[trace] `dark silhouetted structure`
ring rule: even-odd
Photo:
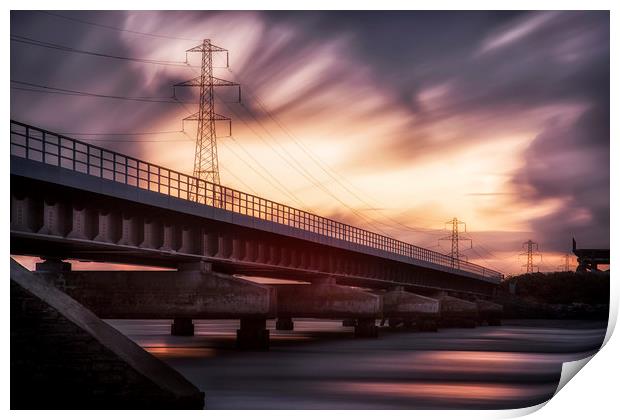
[[[577,256],[578,266],[576,270],[577,272],[594,271],[599,271],[598,266],[601,265],[610,265],[610,249],[577,249],[576,241],[573,237],[573,253]]]

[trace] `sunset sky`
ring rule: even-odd
[[[11,83],[11,118],[97,144],[191,174],[193,165],[195,124],[187,123],[182,134],[181,119],[196,111],[197,89],[176,89],[183,105],[171,102],[172,85],[196,77],[198,69],[184,65],[185,51],[207,38],[230,51],[230,69],[216,68],[216,75],[242,84],[242,104],[235,104],[236,90],[218,89],[217,113],[232,117],[232,139],[225,125],[218,126],[221,183],[448,254],[451,243],[437,241],[447,234],[443,224],[455,216],[466,222],[474,249],[464,250],[469,260],[510,274],[522,272],[521,244],[529,238],[538,242],[543,255],[540,271],[556,270],[574,235],[581,247],[609,247],[609,12],[97,12],[11,12],[11,35],[54,44],[54,49],[11,41],[11,81],[118,97],[162,98],[159,103],[53,93],[42,87]],[[58,46],[102,54],[156,61],[117,59],[61,50]],[[190,65],[199,66],[199,54],[189,54]],[[219,68],[226,62],[223,55],[215,60]]]

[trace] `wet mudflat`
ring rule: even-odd
[[[206,409],[478,409],[521,408],[549,400],[558,385],[562,362],[581,359],[595,353],[603,342],[606,324],[593,321],[512,320],[499,327],[480,327],[473,329],[442,329],[436,333],[381,329],[379,339],[353,339],[353,328],[341,326],[341,321],[295,319],[295,331],[276,331],[274,321],[267,322],[271,335],[271,349],[266,352],[243,352],[235,350],[235,333],[239,321],[195,321],[196,333],[194,337],[170,337],[170,320],[112,320],[111,324],[147,350],[175,368],[206,394]]]

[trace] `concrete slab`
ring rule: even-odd
[[[440,297],[439,296],[441,316],[441,324],[444,326],[453,326],[471,328],[475,327],[478,317],[478,308],[476,303],[468,301],[447,295],[444,295]]]
[[[485,322],[492,326],[497,326],[501,325],[501,321],[503,314],[503,305],[481,299],[478,299],[476,302],[478,311],[479,321],[481,323]]]
[[[337,285],[332,283],[321,284],[277,285],[277,311],[278,317],[285,318],[301,317],[316,318],[379,318],[382,311],[381,297],[357,288]]]
[[[235,319],[254,316],[265,317],[275,316],[275,291],[267,286],[261,285],[228,275],[198,270],[185,270],[181,271],[77,271],[57,273],[43,272],[35,273],[65,292],[101,317],[113,319],[171,319],[178,318],[201,319]]]
[[[426,318],[434,318],[438,317],[440,312],[439,300],[400,290],[393,290],[382,293],[383,301],[383,313],[384,317]]]
[[[401,288],[385,292],[381,295],[383,299],[383,319],[389,319],[388,323],[391,328],[395,328],[401,325],[409,329],[415,325],[417,329],[424,331],[437,331],[437,324],[440,314],[440,307],[439,300],[404,291]]]

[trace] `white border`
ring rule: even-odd
[[[612,116],[617,108],[618,85],[613,75],[618,75],[617,55],[618,23],[616,2],[596,0],[582,1],[568,1],[528,0],[503,2],[472,0],[466,2],[441,0],[420,2],[385,0],[380,2],[360,1],[339,2],[322,0],[306,1],[253,1],[231,0],[224,2],[214,2],[178,0],[172,3],[159,0],[143,1],[127,1],[109,0],[104,3],[91,4],[96,8],[146,10],[224,10],[241,9],[245,10],[300,9],[376,9],[379,5],[382,9],[461,10],[465,7],[476,10],[505,10],[510,9],[529,10],[546,10],[550,9],[569,10],[611,10],[611,104]],[[502,411],[390,411],[384,413],[396,419],[427,418],[503,418],[520,416],[530,413],[532,418],[553,419],[612,418],[618,411],[617,383],[619,346],[617,337],[611,336],[617,318],[619,289],[617,275],[612,275],[612,301],[609,328],[604,349],[592,359],[579,375],[579,379],[571,381],[551,400],[546,404],[526,409]],[[372,411],[325,412],[321,411],[244,411],[204,412],[196,411],[179,414],[191,418],[213,417],[230,418],[251,416],[253,418],[288,419],[293,416],[298,420],[320,417],[353,416],[360,419],[370,419],[383,414]],[[3,57],[9,58],[9,48],[10,17],[9,10],[38,9],[76,10],[88,8],[84,2],[61,0],[53,2],[38,0],[9,0],[2,19],[5,36],[3,46]],[[8,295],[6,292],[1,320],[5,343],[0,349],[6,367],[0,394],[5,408],[9,408],[9,337],[10,323]],[[84,412],[69,411],[65,412],[10,412],[11,416],[18,418],[28,418],[39,416],[54,419],[80,418],[85,415],[93,419],[107,419],[112,413],[103,411]],[[7,230],[9,215],[9,153],[1,154],[5,169],[0,184],[5,203],[0,209],[0,219],[4,221]],[[5,94],[3,127],[6,133],[9,126],[10,102],[9,68],[6,64],[2,68]],[[618,186],[618,157],[620,153],[616,142],[611,142],[611,185]],[[126,417],[138,415],[147,416],[151,419],[168,419],[170,412],[159,411],[144,413],[122,412],[112,415]],[[618,191],[611,188],[611,215],[619,214]],[[611,243],[612,261],[619,261],[618,236],[612,234]],[[2,243],[5,255],[9,255],[9,236],[6,231]],[[617,120],[612,117],[611,126],[611,138],[617,138]],[[618,224],[612,216],[610,231],[617,234]],[[9,272],[8,257],[4,266],[4,274]],[[33,394],[46,391],[33,389]],[[8,292],[8,286],[6,282],[4,291]]]

